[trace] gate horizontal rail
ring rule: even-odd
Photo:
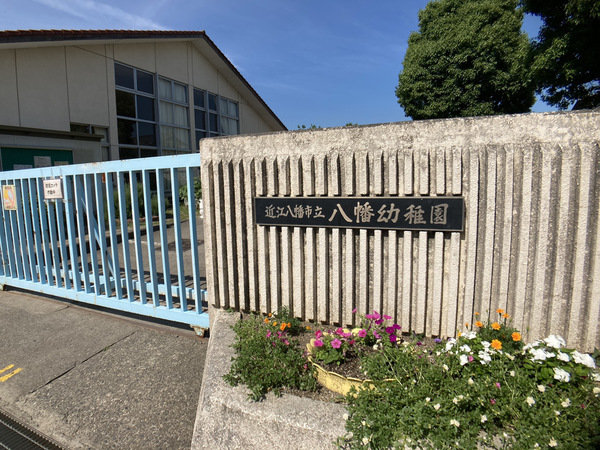
[[[198,154],[180,155],[0,172],[3,200],[0,224],[0,284],[143,315],[185,323],[208,329],[205,277],[201,276],[202,259],[199,255],[198,228],[202,226],[195,189],[199,181],[200,158]],[[43,183],[49,179],[59,188],[51,192]]]

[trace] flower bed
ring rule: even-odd
[[[510,326],[509,317],[503,310],[496,310],[497,320],[489,318],[483,323],[476,314],[474,327],[465,323],[466,330],[455,338],[438,340],[428,347],[414,336],[402,335],[399,325],[388,323],[391,318],[374,312],[361,318],[355,329],[318,330],[314,331],[312,358],[317,362],[341,368],[350,360],[359,360],[361,373],[372,380],[373,389],[354,389],[346,396],[347,408],[346,434],[338,439],[339,446],[376,448],[399,447],[440,448],[451,446],[463,448],[490,447],[519,447],[600,448],[600,388],[595,356],[568,349],[562,337],[554,336],[524,345],[520,332]],[[229,381],[247,383],[253,391],[252,380],[260,378],[264,391],[281,389],[288,381],[277,379],[277,385],[267,385],[273,373],[290,375],[295,388],[313,389],[311,370],[298,338],[290,336],[293,328],[299,337],[308,330],[285,313],[271,318],[254,318],[238,337],[238,349],[253,348],[254,356],[241,359],[240,351],[232,366]],[[259,370],[245,379],[239,374],[253,365]],[[243,341],[250,335],[255,337],[251,345]],[[257,355],[256,350],[259,342],[266,343]],[[256,366],[258,360],[266,365]]]

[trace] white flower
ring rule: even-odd
[[[374,350],[377,350],[378,348],[378,344],[374,344],[373,347]]]
[[[540,360],[545,360],[548,358],[556,356],[554,353],[548,352],[547,352],[543,349],[532,349],[528,352],[533,356],[533,361]]]
[[[593,381],[595,381],[600,382],[600,373],[594,373],[590,375],[592,376],[591,377]]]
[[[364,421],[361,422],[362,426],[366,426],[366,421],[362,420]]]
[[[541,446],[537,443],[535,443],[534,446],[534,448],[538,448]]]
[[[565,399],[567,400],[561,402],[561,406],[565,408],[569,407],[571,404],[571,402],[569,398]]]
[[[459,427],[460,425],[459,421],[455,420],[456,419],[451,419],[450,421],[450,425],[455,425],[453,426]]]
[[[370,440],[366,437],[363,437],[362,441],[364,445],[367,445],[369,441]]]
[[[557,441],[553,438],[552,437],[548,444],[549,447],[556,447],[558,445]]]
[[[349,416],[347,413],[343,415],[343,419],[346,420],[348,420]]]
[[[554,367],[554,379],[561,381],[568,382],[570,381],[570,374],[564,370],[560,368]]]
[[[445,371],[448,371],[449,369],[449,367],[445,364],[442,366]]]
[[[490,347],[491,343],[487,341],[482,341],[481,344],[485,349],[488,349]]]
[[[515,377],[516,374],[514,370],[511,370],[509,373],[511,377]]]
[[[424,400],[426,400],[426,402],[430,402],[432,400],[428,397]]]
[[[535,341],[531,343],[524,346],[523,349],[525,351],[538,346],[542,341]]]
[[[480,359],[481,364],[485,364],[484,365],[491,361],[491,357],[489,353],[483,350],[481,351],[479,351],[478,355]]]
[[[453,338],[449,338],[446,344],[446,351],[450,351],[454,346],[456,344],[456,340]]]
[[[595,363],[591,355],[579,353],[577,350],[572,353],[574,361],[579,364],[582,364],[588,367],[588,368],[595,369],[596,367]]]
[[[554,411],[556,416],[562,415],[561,414],[561,412],[557,410]]]
[[[468,331],[462,336],[470,340],[474,339],[477,335],[478,334],[474,331]]]
[[[438,402],[437,404],[434,405],[434,409],[437,410],[439,410],[441,406]]]
[[[566,345],[566,343],[564,339],[560,336],[556,335],[551,335],[544,339],[544,341],[548,346],[553,348],[558,349]]]
[[[469,378],[468,383],[469,385],[473,385],[474,383],[474,382],[472,378]]]
[[[506,357],[512,361],[516,358],[512,355],[508,353],[504,354],[506,355]]]
[[[458,404],[459,400],[456,396],[453,400],[454,405],[455,404]]]
[[[529,406],[533,406],[536,402],[535,401],[532,397],[527,397],[526,402],[527,402]]]
[[[558,359],[565,362],[569,362],[570,360],[569,354],[558,351],[557,354],[557,359]]]
[[[543,391],[544,393],[546,389],[544,385],[538,385],[537,387],[538,391],[543,393]]]
[[[487,416],[485,415],[481,415],[481,423],[483,423],[487,422]]]
[[[468,355],[464,354],[461,354],[460,357],[460,365],[462,366],[466,365],[469,361],[468,359]]]
[[[594,387],[593,389],[593,393],[596,394],[596,397],[599,393],[600,395],[600,387]]]
[[[468,345],[464,344],[466,345],[462,345],[459,349],[463,352],[467,353],[471,351],[471,349]]]

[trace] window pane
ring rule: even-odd
[[[119,151],[119,158],[122,159],[127,159],[138,158],[139,156],[139,150],[136,148],[120,148]]]
[[[133,69],[119,64],[115,63],[115,85],[124,87],[134,89],[134,73]]]
[[[171,87],[171,82],[167,80],[160,78],[159,79],[159,96],[162,98],[170,99],[172,98]]]
[[[142,148],[141,151],[141,156],[142,158],[147,157],[153,157],[158,156],[158,149],[146,149]]]
[[[173,104],[173,120],[174,118],[173,124],[178,126],[187,127],[189,126],[188,117],[188,112],[187,107],[182,106]]]
[[[154,100],[151,98],[138,95],[137,98],[137,118],[139,119],[153,121],[155,120],[155,107]]]
[[[172,148],[175,147],[174,142],[174,132],[172,127],[166,126],[162,125],[164,126],[161,126],[161,143],[162,147],[168,147]]]
[[[225,117],[221,117],[220,124],[221,125],[220,129],[220,133],[223,135],[227,135],[229,134],[228,119]]]
[[[228,115],[232,116],[233,117],[238,118],[238,104],[234,102],[228,102]]]
[[[212,114],[212,112],[209,116],[210,127],[209,128],[211,132],[218,133],[218,118],[217,114]]]
[[[219,98],[220,102],[219,107],[220,105],[219,111],[222,114],[227,114],[228,110],[228,102],[226,99],[222,98]]]
[[[151,94],[154,94],[153,77],[151,74],[139,71],[137,71],[137,90]]]
[[[174,131],[175,143],[175,147],[181,149],[188,149],[190,148],[189,141],[189,133],[187,129],[177,128],[175,128]]]
[[[135,95],[131,93],[117,90],[116,93],[116,97],[117,115],[122,116],[136,118],[135,107]]]
[[[239,134],[238,123],[239,122],[235,119],[233,119],[229,118],[228,120],[227,118],[228,124],[228,130],[230,135],[232,135]]]
[[[124,144],[137,145],[137,137],[136,122],[130,120],[118,119],[118,139],[120,144]]]
[[[173,105],[170,103],[162,101],[160,101],[160,122],[164,123],[173,124]]]
[[[195,113],[195,127],[196,129],[205,130],[206,128],[206,118],[205,120],[206,113],[203,111],[196,110]]]
[[[155,146],[157,145],[156,133],[156,129],[154,124],[142,122],[138,122],[139,137],[139,141],[140,145]]]
[[[194,89],[194,104],[196,107],[205,108],[205,91],[196,89]]]
[[[212,94],[210,94],[209,93],[208,98],[209,109],[213,111],[217,111],[217,99],[216,95]]]
[[[175,83],[173,84],[174,90],[174,100],[181,103],[187,103],[187,88],[186,86],[179,84]]]

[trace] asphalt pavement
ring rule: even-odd
[[[209,338],[200,338],[187,326],[146,319],[10,288],[0,293],[0,408],[69,449],[190,449]]]

